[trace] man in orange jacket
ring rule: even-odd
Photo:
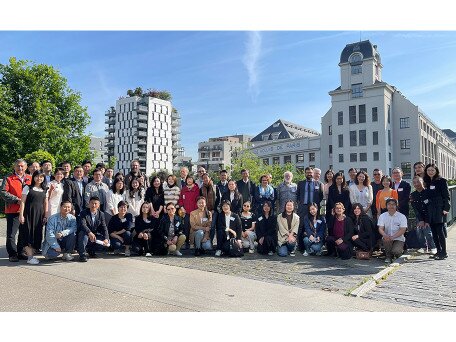
[[[19,213],[23,186],[31,184],[31,176],[24,173],[28,164],[22,159],[17,159],[14,165],[14,173],[4,179],[0,193],[0,197],[6,202],[5,211],[7,222],[7,227],[6,246],[10,262],[17,262],[22,256],[22,250],[23,246],[19,238],[16,246],[16,239],[19,229]]]

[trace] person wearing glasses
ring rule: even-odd
[[[198,177],[195,182],[198,186],[200,190],[203,184],[203,175],[206,174],[206,171],[204,167],[200,166],[199,166],[197,171]]]
[[[183,231],[183,226],[182,222],[180,218],[176,213],[176,206],[172,203],[168,203],[166,206],[166,214],[162,217],[158,231],[161,236],[162,242],[164,248],[158,251],[158,254],[173,254],[177,256],[182,256],[182,253],[179,251],[186,241],[186,237]]]
[[[345,215],[345,206],[339,202],[335,204],[334,211],[334,215],[331,219],[331,221],[328,226],[328,235],[326,239],[327,256],[338,256],[344,260],[351,258],[353,249],[352,238],[354,234],[354,227],[352,219]]]
[[[255,215],[251,211],[251,203],[248,201],[244,202],[242,211],[240,217],[242,225],[242,240],[243,248],[249,248],[249,253],[252,254],[254,253],[255,247],[254,243],[256,239],[255,229],[256,223],[256,219]]]
[[[373,179],[371,183],[373,198],[371,208],[372,216],[375,224],[377,217],[377,209],[376,198],[377,194],[383,187],[381,180],[383,175],[382,170],[381,170],[377,168],[373,170]]]

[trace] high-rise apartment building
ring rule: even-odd
[[[166,170],[170,172],[177,167],[177,158],[181,149],[180,142],[180,116],[172,106],[171,102],[148,96],[132,96],[116,100],[116,108],[112,107],[106,112],[106,124],[108,156],[116,158],[115,170],[129,173],[131,160],[139,159],[141,170],[149,175],[160,170]]]

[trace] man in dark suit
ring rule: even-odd
[[[298,233],[298,246],[301,251],[304,249],[303,238],[303,227],[304,217],[308,215],[308,208],[311,203],[316,203],[318,207],[318,210],[320,210],[320,203],[323,198],[323,190],[320,182],[313,179],[313,169],[310,167],[306,167],[305,172],[306,180],[298,182],[297,189],[298,213],[300,220],[300,225]]]
[[[64,191],[62,197],[62,201],[67,201],[71,202],[73,209],[73,214],[75,214],[74,210],[75,202],[77,194],[77,190],[75,185],[73,181],[70,179],[71,165],[69,162],[65,161],[60,165],[63,169],[64,179],[62,180],[63,188]]]
[[[237,181],[236,183],[237,187],[238,190],[241,194],[243,198],[243,202],[250,201],[251,203],[251,207],[253,207],[254,206],[253,201],[255,190],[255,185],[249,178],[249,171],[250,170],[244,169],[242,170],[241,171],[242,179]]]
[[[103,249],[109,246],[109,235],[103,211],[99,211],[100,205],[100,201],[98,197],[91,197],[89,203],[89,207],[83,210],[80,215],[80,224],[78,236],[78,244],[79,262],[87,262],[87,258],[85,254],[86,249],[90,258],[97,258],[95,252]]]
[[[179,179],[177,184],[181,190],[184,186],[186,186],[186,177],[187,177],[189,173],[189,169],[186,167],[181,167],[180,172],[180,179]]]
[[[74,186],[76,190],[76,194],[74,199],[73,206],[76,218],[77,217],[78,217],[82,210],[86,207],[84,197],[84,193],[85,187],[87,184],[83,179],[84,172],[82,166],[78,165],[74,168],[73,172],[73,176],[72,180],[74,184]]]
[[[399,167],[395,167],[392,171],[393,187],[398,193],[398,211],[404,215],[405,215],[408,220],[409,217],[409,204],[411,189],[411,185],[407,182],[402,179],[403,175],[403,171]]]

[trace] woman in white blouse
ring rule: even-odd
[[[125,197],[124,190],[125,188],[123,180],[116,178],[110,190],[108,191],[107,196],[107,213],[113,216],[118,214],[118,203],[121,201],[125,201]]]
[[[135,221],[135,217],[141,215],[141,207],[144,202],[144,188],[140,186],[138,179],[132,178],[129,185],[129,190],[126,191],[125,196],[125,200],[128,204],[127,212],[133,214],[133,221]]]
[[[352,204],[357,203],[361,204],[365,212],[368,216],[372,218],[371,206],[373,201],[373,192],[372,187],[370,184],[370,180],[368,174],[364,171],[359,171],[355,178],[355,184],[349,187],[350,193],[350,201]]]
[[[50,216],[60,212],[60,206],[64,190],[62,181],[64,177],[64,172],[63,168],[58,167],[60,168],[56,168],[54,175],[54,180],[50,182],[47,193],[48,203],[48,208],[46,218],[49,218]]]

